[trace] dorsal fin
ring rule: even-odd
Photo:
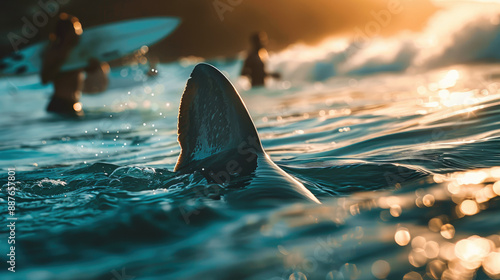
[[[208,64],[201,63],[196,66],[193,71],[182,96],[179,112],[178,123],[178,138],[181,148],[181,152],[174,171],[178,171],[188,166],[188,164],[228,150],[239,149],[242,145],[249,144],[258,152],[263,152],[256,128],[243,102],[235,88],[225,76],[214,67]],[[253,145],[248,141],[254,141]]]

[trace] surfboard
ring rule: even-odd
[[[109,61],[120,58],[133,52],[139,49],[144,45],[149,46],[159,41],[174,31],[180,23],[180,19],[175,17],[155,17],[151,18],[147,18],[124,21],[113,23],[87,28],[83,27],[83,31],[79,43],[73,50],[65,63],[62,67],[62,71],[68,71],[86,67],[90,58],[95,58],[101,61]],[[48,40],[30,46],[11,54],[0,61],[0,75],[12,75],[31,74],[38,73],[42,66],[42,54],[49,42]]]

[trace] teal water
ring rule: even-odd
[[[2,270],[2,279],[125,279],[123,275],[144,279],[375,279],[436,279],[441,276],[466,275],[459,279],[489,279],[498,264],[500,220],[498,216],[500,188],[500,154],[498,149],[500,141],[500,64],[460,65],[428,71],[417,75],[397,73],[366,76],[335,77],[314,85],[275,83],[268,89],[240,90],[258,129],[265,149],[279,166],[299,180],[322,201],[322,205],[276,203],[272,208],[242,208],[227,204],[199,174],[178,175],[172,172],[179,152],[176,136],[177,109],[185,81],[195,64],[168,64],[161,66],[160,76],[155,79],[119,87],[121,70],[113,73],[118,86],[101,95],[82,98],[87,117],[81,120],[67,119],[45,113],[44,108],[52,89],[38,86],[35,78],[3,79],[1,135],[2,201],[0,224],[7,224],[7,168],[16,168],[16,274]],[[238,61],[218,65],[237,84]],[[8,253],[7,241],[2,241],[0,246],[3,256]],[[7,240],[8,228],[1,229],[0,240]],[[470,254],[458,250],[464,239]]]
[[[182,91],[197,59],[191,58],[160,65],[158,77],[148,79],[140,66],[112,69],[109,91],[99,95],[84,95],[81,101],[87,116],[81,120],[51,115],[44,112],[53,88],[40,85],[38,76],[6,77],[0,78],[0,219],[0,279],[218,279],[326,280],[339,279],[500,279],[500,63],[500,13],[498,5],[472,5],[447,7],[439,12],[420,33],[406,33],[390,38],[375,38],[358,47],[344,40],[329,41],[316,46],[295,46],[270,56],[269,69],[282,72],[283,80],[271,82],[267,88],[249,90],[245,81],[238,77],[242,59],[210,61],[235,84],[248,108],[266,151],[277,165],[301,182],[321,201],[321,205],[278,201],[268,208],[226,202],[224,195],[232,186],[210,184],[199,174],[177,174],[173,172],[180,150],[177,140],[177,114]],[[10,223],[15,217],[15,273],[8,271]],[[12,217],[8,206],[9,195],[16,200]],[[15,191],[13,197],[8,191],[10,179]],[[14,178],[8,178],[8,169],[16,170]]]

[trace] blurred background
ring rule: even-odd
[[[13,50],[7,37],[9,32],[21,32],[23,16],[31,19],[41,8],[40,2],[48,5],[52,2],[58,3],[61,10],[79,17],[84,28],[122,20],[155,16],[176,16],[182,18],[182,24],[175,33],[152,48],[151,52],[164,62],[186,56],[195,56],[209,58],[220,56],[233,56],[247,48],[248,38],[251,33],[262,30],[267,32],[271,41],[269,49],[273,51],[281,50],[291,44],[298,43],[315,44],[329,37],[339,37],[350,36],[356,27],[362,27],[371,20],[373,11],[387,10],[388,1],[384,0],[337,1],[321,0],[315,1],[289,0],[267,1],[263,0],[247,1],[190,1],[176,0],[168,1],[154,0],[136,1],[132,0],[88,1],[25,0],[21,2],[1,1],[0,6],[2,13],[0,35],[0,54],[6,55]],[[401,13],[393,15],[390,25],[384,27],[378,35],[383,36],[393,35],[404,30],[418,31],[425,27],[428,20],[440,8],[428,0],[416,1],[403,1],[405,6]],[[32,39],[30,43],[46,39],[54,24],[54,17]]]
[[[108,85],[100,94],[83,94],[78,105],[86,114],[78,119],[45,111],[55,91],[53,84],[41,84],[39,73],[0,76],[0,180],[7,182],[7,169],[15,167],[19,273],[5,275],[6,270],[0,271],[0,279],[117,279],[120,272],[138,279],[270,279],[274,280],[339,279],[402,279],[406,280],[469,279],[500,279],[500,128],[500,0],[313,0],[119,0],[0,1],[0,52],[13,66],[21,59],[11,54],[17,45],[20,49],[46,40],[54,29],[56,14],[63,11],[79,17],[84,30],[104,24],[147,17],[176,16],[182,21],[171,35],[145,48],[140,41],[134,54],[111,62]],[[265,209],[246,209],[226,202],[222,196],[209,195],[212,185],[200,174],[176,174],[173,170],[180,152],[177,136],[178,107],[186,84],[195,65],[203,60],[217,67],[232,82],[246,104],[265,149],[273,161],[312,192],[324,204],[320,205],[276,203],[276,207]],[[266,31],[270,40],[261,66],[274,75],[263,87],[250,88],[248,80],[241,76],[247,54],[251,54],[249,36],[257,31]],[[0,229],[0,252],[8,252],[7,244],[8,228]],[[8,210],[5,204],[0,205],[0,223],[7,224]],[[1,201],[7,201],[6,183],[2,183]],[[26,38],[26,25],[38,24]]]

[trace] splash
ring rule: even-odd
[[[284,51],[271,56],[271,66],[273,70],[280,71],[290,80],[315,81],[324,81],[334,76],[349,75],[365,75],[383,72],[420,72],[430,69],[465,63],[500,61],[500,52],[496,51],[500,48],[500,5],[485,5],[469,3],[462,3],[455,5],[448,5],[434,15],[429,21],[426,28],[419,33],[407,32],[388,38],[373,37],[361,42],[344,38],[329,39],[318,46],[293,45]]]

